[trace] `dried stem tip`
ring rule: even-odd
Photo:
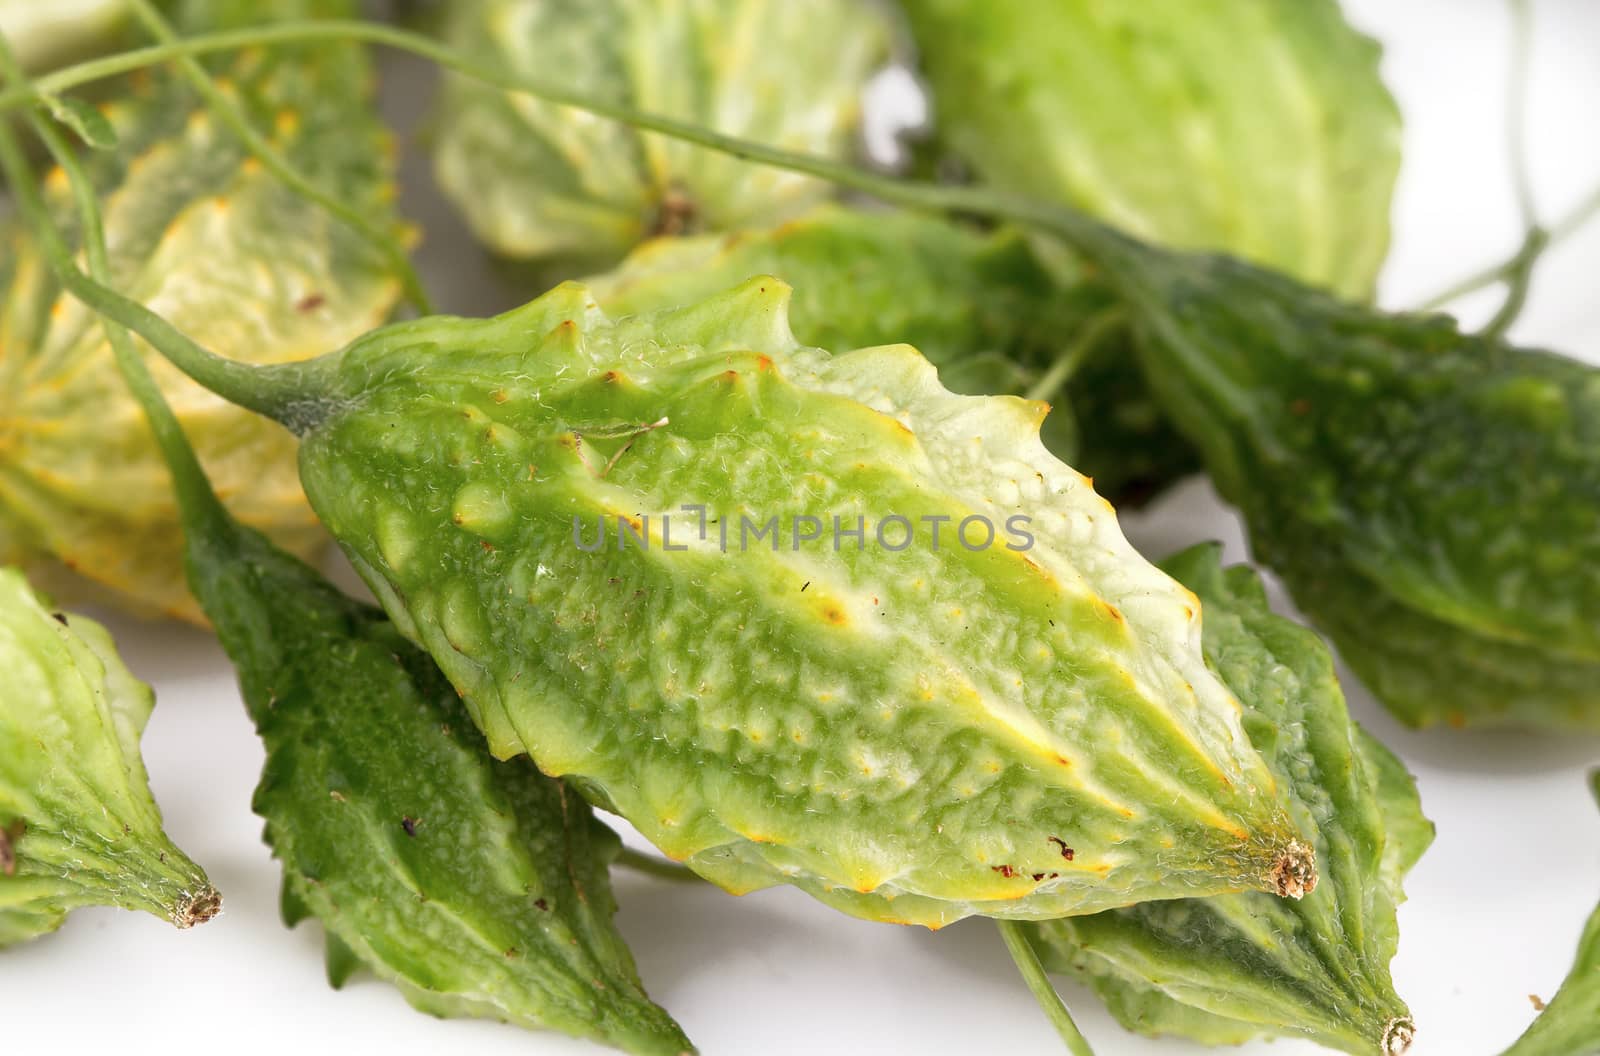
[[[172,916],[172,923],[181,930],[191,928],[197,925],[206,923],[220,912],[222,903],[221,897],[214,887],[207,884],[193,894],[186,895],[177,903]]]
[[[1385,1056],[1401,1056],[1409,1050],[1415,1035],[1415,1025],[1409,1017],[1398,1017],[1389,1021],[1385,1028],[1382,1040],[1382,1051]]]
[[[1270,879],[1277,894],[1284,897],[1299,899],[1315,890],[1318,878],[1315,851],[1310,845],[1298,840],[1293,840],[1276,861],[1270,874]]]
[[[13,845],[14,835],[10,829],[0,827],[0,875],[10,876],[14,875],[17,862],[16,854]],[[20,830],[20,822],[16,824]]]

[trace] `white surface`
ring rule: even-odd
[[[227,900],[221,919],[184,935],[145,915],[82,911],[58,934],[0,957],[0,1053],[257,1051],[430,1053],[599,1053],[594,1046],[492,1024],[435,1020],[412,1012],[392,989],[368,979],[335,994],[323,982],[319,931],[313,923],[286,932],[277,917],[278,870],[261,844],[249,803],[262,755],[213,640],[197,632],[112,619],[130,665],[159,689],[160,704],[144,741],[149,768],[173,838],[206,866]],[[973,920],[938,933],[849,921],[786,889],[734,899],[707,887],[669,885],[618,871],[621,921],[651,993],[674,1013],[706,1054],[1058,1052],[1060,1046],[1017,978],[991,925]],[[1600,759],[1600,739],[1403,732],[1347,679],[1354,708],[1415,770],[1439,840],[1411,877],[1395,976],[1419,1023],[1418,1056],[1498,1053],[1533,1017],[1528,994],[1549,997],[1569,965],[1579,928],[1600,893],[1600,817],[1583,789],[1583,773]],[[1403,306],[1515,247],[1519,234],[1506,175],[1504,9],[1499,0],[1346,0],[1354,18],[1389,43],[1387,74],[1408,115],[1407,156],[1385,299]],[[1600,150],[1591,102],[1600,96],[1600,6],[1585,0],[1543,0],[1532,147],[1538,190],[1549,214],[1560,213],[1600,177]],[[1518,337],[1600,360],[1599,226],[1550,258]],[[1156,555],[1199,539],[1224,537],[1234,560],[1246,556],[1233,518],[1197,482],[1127,525],[1134,540]],[[516,299],[461,242],[443,233],[453,220],[419,197],[412,199],[434,233],[430,272],[450,307],[486,309]],[[1082,990],[1062,988],[1101,1056],[1192,1053],[1205,1050],[1128,1036]],[[1288,1056],[1319,1051],[1301,1042],[1236,1050]],[[1495,302],[1479,298],[1468,317],[1482,321]]]

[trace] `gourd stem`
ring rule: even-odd
[[[237,404],[304,430],[325,400],[326,387],[318,383],[329,368],[316,361],[272,366],[255,366],[234,362],[204,349],[152,311],[82,272],[51,220],[34,175],[9,125],[0,121],[0,165],[4,168],[18,208],[38,238],[41,250],[64,287],[95,311],[139,334],[182,371],[203,386]]]
[[[1540,258],[1550,242],[1550,233],[1536,225],[1529,229],[1521,249],[1508,265],[1506,300],[1482,332],[1485,337],[1496,340],[1502,338],[1520,315],[1526,304],[1531,288],[1532,278]]]
[[[125,328],[105,316],[101,321],[122,375],[143,410],[167,464],[185,519],[223,520],[227,517],[177,420]],[[83,243],[91,277],[102,283],[110,282],[110,269],[100,208],[91,182],[69,145],[51,123],[32,113],[29,124],[67,177],[83,230]],[[0,164],[4,165],[8,182],[19,188],[33,179],[33,174],[17,149],[9,127],[0,122]],[[25,77],[8,44],[0,34],[0,72],[6,81],[17,83]],[[42,217],[43,223],[50,224],[48,216]]]
[[[1047,402],[1055,398],[1057,393],[1071,378],[1101,343],[1105,337],[1126,321],[1126,312],[1117,306],[1104,310],[1089,320],[1070,345],[1060,354],[1052,365],[1025,394],[1026,399]]]
[[[297,194],[321,207],[357,233],[384,257],[402,285],[407,298],[423,316],[432,313],[432,305],[421,280],[393,235],[370,223],[354,209],[314,183],[257,131],[241,108],[219,88],[195,57],[185,56],[177,60],[180,70],[218,118],[270,172]],[[181,39],[149,0],[132,0],[134,14],[160,43],[169,44]]]
[[[616,859],[616,864],[640,873],[675,882],[698,882],[702,880],[700,876],[681,864],[624,846],[619,852]]]
[[[1093,1056],[1093,1051],[1075,1023],[1069,1010],[1061,999],[1047,975],[1020,922],[997,919],[996,923],[1012,958],[1041,1009],[1050,1020],[1072,1056]]]
[[[1081,249],[1104,250],[1116,244],[1111,230],[1078,210],[1036,202],[979,188],[949,186],[882,175],[854,165],[772,147],[719,133],[689,122],[645,111],[489,63],[414,32],[392,26],[354,21],[297,20],[243,30],[198,35],[71,66],[36,80],[31,88],[14,88],[0,93],[0,110],[38,103],[45,97],[103,78],[186,57],[239,48],[314,41],[361,41],[412,53],[459,74],[509,92],[520,93],[693,144],[746,161],[808,175],[911,208],[937,212],[986,216],[1046,228]]]

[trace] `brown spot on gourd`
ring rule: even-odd
[[[415,838],[419,821],[409,816],[402,816],[401,821],[401,827],[407,836]]]
[[[11,876],[15,874],[17,862],[16,844],[20,841],[26,827],[22,819],[17,819],[8,826],[0,828],[0,875]]]
[[[490,397],[493,402],[497,404],[504,404],[510,399],[509,395],[505,389],[497,389],[492,392]]]
[[[1101,606],[1108,617],[1115,623],[1125,628],[1126,626],[1126,618],[1115,605],[1103,599],[1098,599]]]
[[[774,372],[775,368],[773,360],[768,356],[764,354],[758,354],[756,358],[758,372]]]
[[[1016,869],[1012,865],[1006,864],[996,866],[992,866],[991,870],[1008,879],[1015,878],[1018,874]]]
[[[1075,857],[1075,851],[1060,838],[1055,836],[1051,836],[1047,839],[1058,846],[1060,855],[1066,861],[1073,861]]]
[[[324,294],[314,292],[303,297],[295,306],[298,312],[304,314],[314,311],[324,306],[327,300]]]
[[[823,607],[822,614],[825,620],[835,625],[842,626],[848,623],[848,618],[840,607],[832,604],[828,604]]]

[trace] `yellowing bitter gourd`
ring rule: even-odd
[[[1394,991],[1387,966],[1397,947],[1396,906],[1403,898],[1400,879],[1432,841],[1432,827],[1421,814],[1413,780],[1394,756],[1351,721],[1336,681],[1330,653],[1315,635],[1270,611],[1258,577],[1248,568],[1221,569],[1214,546],[1183,551],[1161,566],[1202,598],[1206,657],[1244,705],[1246,730],[1290,795],[1292,814],[1304,830],[1316,832],[1320,882],[1316,891],[1298,903],[1253,893],[1159,902],[1031,925],[1031,939],[1047,967],[1074,975],[1099,993],[1122,1024],[1140,1033],[1181,1035],[1209,1044],[1237,1044],[1263,1033],[1308,1038],[1358,1056],[1390,1056],[1405,1051],[1414,1031],[1407,1008]]]
[[[320,361],[253,369],[213,358],[135,304],[67,270],[76,292],[155,341],[190,371],[300,432],[302,479],[316,508],[402,631],[428,650],[460,691],[497,756],[527,753],[701,874],[737,892],[788,881],[858,916],[939,925],[972,913],[1045,918],[1157,898],[1257,889],[1298,896],[1315,884],[1314,856],[1284,815],[1274,780],[1240,728],[1238,704],[1201,658],[1198,600],[1136,554],[1087,480],[1047,455],[1036,434],[1042,406],[1010,398],[954,397],[914,349],[894,345],[836,356],[798,346],[786,326],[787,288],[764,278],[689,309],[609,321],[580,286],[565,286],[519,310],[489,321],[431,318],[383,329]],[[608,524],[609,542],[591,550],[597,520]]]
[[[91,165],[97,188],[105,196],[112,268],[119,287],[229,355],[256,363],[298,359],[362,333],[388,316],[399,288],[361,236],[286,188],[250,156],[175,73],[161,73],[133,80],[104,111],[120,140],[115,151],[96,155]],[[183,587],[177,514],[163,469],[140,414],[116,375],[98,318],[62,292],[26,231],[6,235],[0,306],[0,559],[35,567],[64,566],[135,606],[198,620],[199,612]],[[371,215],[386,216],[389,181],[388,143],[368,103],[368,66],[357,48],[338,46],[253,51],[218,69],[230,94],[283,153],[313,178]],[[307,553],[324,539],[295,480],[292,444],[278,432],[158,364],[156,371],[231,509],[296,552]],[[180,4],[179,24],[190,30],[260,21],[260,4]],[[273,6],[274,17],[347,12],[344,0],[302,0]],[[59,217],[75,232],[60,172],[46,182]]]
[[[1525,1033],[1503,1056],[1597,1056],[1600,1052],[1600,908],[1596,908],[1583,930],[1573,968],[1559,990]],[[1600,769],[1591,774],[1590,781],[1596,800],[1600,803]]]
[[[732,0],[480,0],[451,6],[444,34],[456,48],[497,67],[559,78],[572,87],[766,143],[837,157],[848,153],[856,134],[862,89],[887,50],[888,31],[880,9],[858,0],[786,0],[782,4]],[[761,167],[458,77],[448,79],[439,114],[435,166],[439,183],[461,208],[478,237],[495,252],[513,258],[563,257],[607,264],[650,235],[728,229],[776,220],[826,196],[826,184]]]
[[[165,834],[140,755],[139,741],[153,705],[153,694],[124,667],[105,628],[89,620],[52,611],[30,588],[20,571],[0,568],[0,948],[55,930],[72,909],[90,905],[113,905],[150,912],[184,929],[212,918],[221,902],[205,875]]]
[[[803,344],[829,348],[856,348],[895,342],[910,343],[934,364],[945,387],[966,394],[1028,393],[1053,405],[1041,431],[1049,451],[1092,478],[1096,491],[1120,507],[1195,467],[1191,450],[1168,426],[1131,370],[1131,336],[1118,322],[1115,296],[1063,256],[1046,268],[1023,235],[1014,229],[984,235],[960,224],[920,213],[859,209],[829,204],[776,227],[717,235],[658,239],[639,248],[614,271],[585,280],[599,304],[612,316],[664,309],[702,300],[755,275],[773,274],[795,289],[790,321]],[[1063,359],[1072,359],[1069,371],[1051,373]],[[1093,426],[1081,432],[1074,425],[1081,420]]]
[[[905,7],[933,93],[937,131],[989,185],[1043,200],[1074,205],[1140,238],[1181,248],[1225,251],[1357,299],[1369,297],[1387,250],[1390,200],[1400,161],[1400,117],[1379,76],[1379,47],[1345,23],[1336,0],[1143,0],[1135,4],[1093,0],[911,0]]]

